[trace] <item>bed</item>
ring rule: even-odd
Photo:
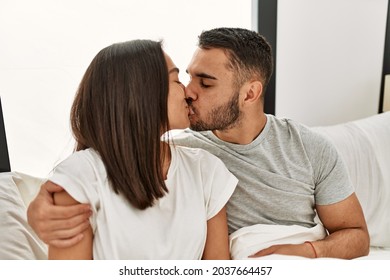
[[[371,240],[371,246],[369,255],[358,259],[390,260],[390,111],[354,121],[331,126],[313,127],[312,129],[328,137],[334,144],[346,163],[358,197],[361,203],[367,222]],[[47,259],[47,247],[36,235],[27,223],[26,210],[30,201],[34,198],[45,179],[17,172],[2,172],[0,176],[0,259],[5,260],[21,259],[25,260],[34,259]],[[270,244],[283,241],[292,243],[306,240],[309,235],[314,238],[322,233],[320,228],[308,230],[297,227],[288,228],[281,226],[271,228],[260,225],[250,228],[246,228],[230,237],[232,254],[235,259],[245,259],[248,251]],[[273,259],[294,259],[299,257],[279,256],[274,256],[267,257]]]

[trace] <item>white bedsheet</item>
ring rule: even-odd
[[[306,241],[313,241],[322,239],[326,236],[326,232],[324,228],[321,224],[319,224],[312,228],[306,228],[301,226],[263,225],[255,225],[239,229],[230,236],[230,247],[232,259],[235,260],[254,259],[249,257],[260,250],[276,244],[300,244]],[[369,255],[364,257],[356,258],[356,260],[390,260],[390,248],[375,247],[371,247]],[[263,257],[255,258],[258,259],[279,260],[308,259],[308,258],[298,256],[276,255],[277,254]],[[333,259],[331,258],[322,258],[325,259]]]
[[[360,257],[361,258],[356,258],[356,260],[362,259],[363,260],[390,260],[390,248],[378,247],[370,247],[370,252],[368,256]]]
[[[306,241],[313,241],[322,239],[326,236],[326,232],[323,226],[320,224],[312,228],[308,228],[295,225],[288,226],[276,225],[265,225],[259,224],[239,229],[230,235],[230,247],[232,259],[245,259],[262,249],[264,249],[277,244],[300,244]],[[275,258],[291,258],[291,256],[277,256],[273,256],[261,257],[274,259]]]

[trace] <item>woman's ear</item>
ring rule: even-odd
[[[250,103],[258,101],[261,97],[263,93],[263,86],[261,82],[256,80],[256,81],[249,82],[246,86],[245,84],[245,95],[244,102],[250,102]]]

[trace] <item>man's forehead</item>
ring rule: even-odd
[[[211,72],[217,72],[224,71],[224,72],[228,70],[228,59],[224,51],[216,48],[212,49],[204,49],[198,48],[194,53],[192,59],[189,64],[187,70],[190,73],[194,71],[196,72],[199,71],[206,73]],[[213,73],[208,73],[211,75]]]

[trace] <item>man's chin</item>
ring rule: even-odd
[[[207,128],[206,130],[204,126],[199,124],[200,123],[191,123],[189,128],[194,131],[204,131],[208,130]]]
[[[202,126],[203,125],[200,125],[197,121],[196,123],[192,122],[190,124],[190,129],[194,131],[202,131],[204,130]]]
[[[189,128],[194,131],[201,131],[197,129],[199,128],[193,125],[189,125],[191,126]]]
[[[210,124],[200,120],[197,116],[198,115],[193,115],[189,117],[190,121],[190,126],[189,128],[194,131],[204,131],[213,130],[212,126]]]

